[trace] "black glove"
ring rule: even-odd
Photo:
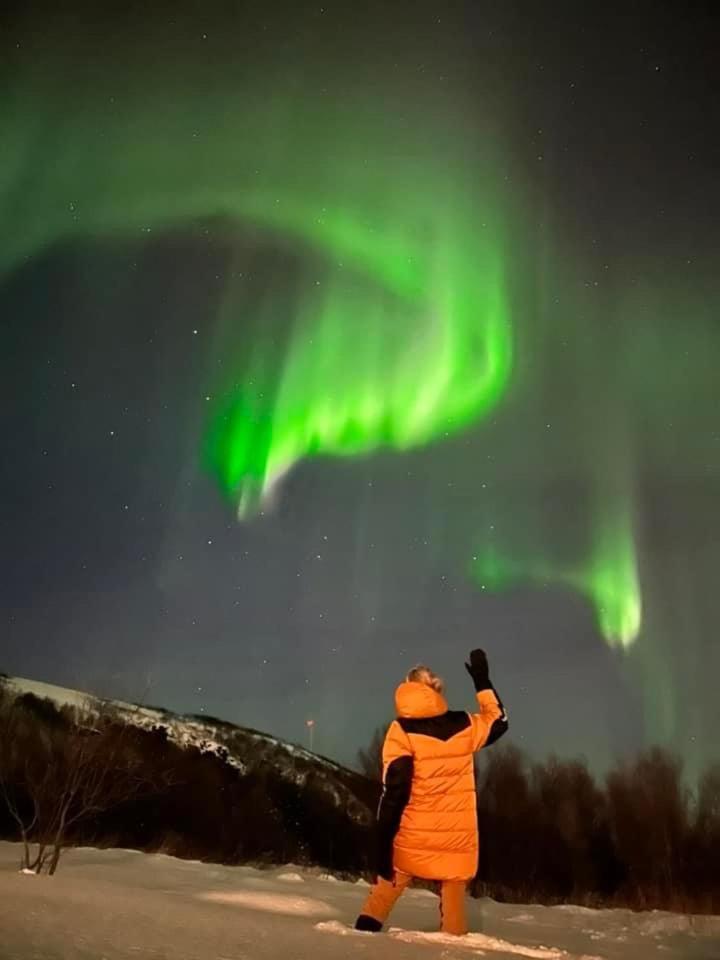
[[[493,689],[489,677],[489,668],[486,653],[481,649],[476,649],[470,652],[470,663],[465,663],[466,669],[472,678],[476,692]]]

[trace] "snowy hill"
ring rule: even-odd
[[[124,721],[138,728],[153,732],[163,731],[170,741],[184,748],[194,748],[203,754],[212,754],[243,774],[262,764],[272,764],[282,776],[300,786],[306,785],[310,773],[323,773],[322,784],[338,805],[343,805],[351,817],[362,823],[370,823],[371,815],[367,805],[359,801],[355,790],[366,796],[373,795],[364,778],[342,766],[296,745],[272,737],[266,734],[221,720],[176,714],[156,707],[148,707],[115,700],[107,701],[86,693],[24,678],[0,677],[0,683],[11,696],[27,694],[80,710],[92,710],[100,705],[110,705]]]
[[[579,907],[515,906],[487,900],[469,902],[470,935],[453,939],[433,932],[438,926],[438,899],[425,890],[410,890],[397,905],[388,934],[357,934],[350,928],[367,888],[289,865],[269,870],[220,866],[122,850],[76,849],[68,852],[63,872],[55,878],[24,876],[17,869],[19,846],[0,842],[0,924],[3,960],[219,960],[329,960],[340,957],[391,960],[574,960],[655,960],[720,960],[720,918],[684,916],[658,912],[639,914],[624,910],[595,911]]]
[[[156,850],[163,817],[169,815],[168,832],[176,836],[177,845],[161,848],[214,859],[246,859],[254,856],[277,860],[306,850],[309,860],[338,866],[338,848],[345,836],[347,850],[367,851],[363,838],[370,826],[378,787],[356,773],[304,749],[262,733],[212,718],[179,715],[159,708],[99,699],[89,694],[28,679],[0,676],[0,697],[20,702],[34,710],[38,725],[48,721],[39,706],[46,702],[72,716],[110,710],[114,718],[137,732],[140,746],[151,764],[155,758],[178,769],[183,786],[176,790],[172,803],[156,813],[158,828],[154,834],[146,828],[153,819],[152,804],[134,817],[140,826],[129,833],[125,824],[114,821],[106,827],[132,845]],[[210,825],[203,825],[203,839],[182,842],[183,833],[193,833],[195,822],[212,818],[226,821],[224,835],[209,838]],[[334,825],[335,836],[318,836],[321,825],[312,823],[315,817],[326,819],[325,833]],[[347,869],[362,869],[363,863],[349,855],[345,856]],[[178,810],[184,804],[186,808],[182,817]],[[138,832],[144,823],[146,834]]]

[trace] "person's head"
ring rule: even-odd
[[[444,681],[425,665],[420,664],[412,668],[408,673],[406,677],[406,682],[413,682],[422,683],[430,687],[440,695],[444,695]]]

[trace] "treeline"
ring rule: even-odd
[[[583,762],[551,758],[542,763],[533,763],[515,746],[500,744],[480,753],[477,772],[480,867],[471,887],[472,894],[513,902],[573,903],[589,905],[720,913],[720,764],[706,770],[693,791],[687,788],[680,759],[661,749],[650,750],[609,772],[602,782],[597,782]],[[358,767],[368,776],[379,780],[384,730],[378,729],[367,748],[358,752]]]
[[[310,757],[260,735],[227,725],[223,748],[209,752],[172,742],[164,725],[152,730],[139,728],[105,704],[85,709],[62,707],[29,694],[11,697],[0,683],[0,837],[22,841],[24,868],[54,873],[66,845],[120,846],[221,863],[301,863],[317,865],[342,874],[371,876],[374,867],[373,814],[379,794],[381,731],[358,757],[363,776]],[[556,760],[533,764],[513,746],[499,744],[482,753],[477,772],[480,833],[480,868],[470,892],[508,901],[581,904],[720,913],[720,765],[707,771],[693,792],[685,784],[680,761],[666,751],[652,750],[612,771],[599,783],[582,763]]]
[[[287,754],[284,768],[268,758],[268,747],[248,735],[241,770],[230,765],[223,756],[170,742],[166,729],[146,730],[127,722],[110,707],[75,709],[27,694],[12,698],[0,688],[0,837],[23,841],[23,867],[39,872],[55,872],[63,849],[70,845],[120,846],[228,864],[293,862],[318,864],[336,871],[356,874],[369,868],[371,808],[376,791],[363,777],[347,772],[336,778],[332,769]],[[352,814],[344,800],[348,781],[358,786]]]
[[[477,777],[481,849],[480,870],[472,889],[475,894],[517,901],[563,902],[703,912],[720,912],[720,765],[709,769],[702,777],[693,793],[684,784],[681,760],[662,749],[653,749],[610,771],[601,784],[594,779],[584,763],[552,759],[532,765],[517,748],[499,746],[486,752]]]

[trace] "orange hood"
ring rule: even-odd
[[[403,718],[411,718],[415,719],[439,716],[447,712],[448,706],[444,697],[426,684],[418,682],[403,682],[397,689],[395,695],[395,703],[397,715]]]

